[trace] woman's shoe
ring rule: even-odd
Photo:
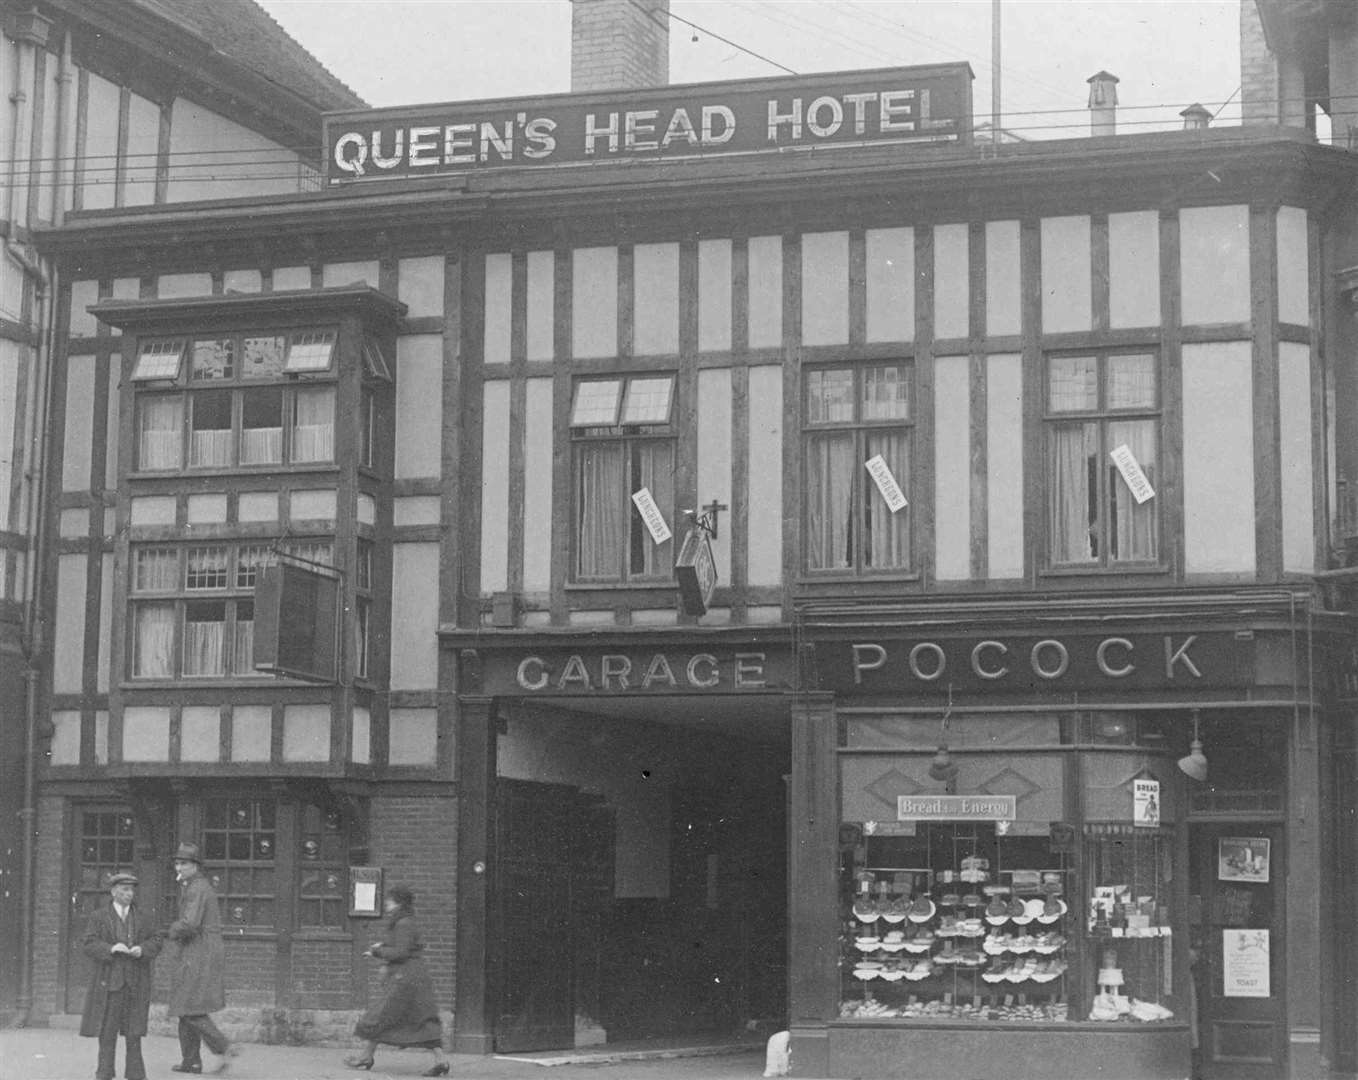
[[[450,1065],[446,1062],[441,1062],[433,1066],[420,1075],[427,1077],[445,1076],[450,1073]]]
[[[348,1067],[356,1069],[371,1070],[374,1064],[373,1057],[361,1058],[354,1056],[350,1056],[343,1059],[343,1064]]]

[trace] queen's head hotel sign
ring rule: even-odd
[[[329,182],[415,178],[507,167],[671,159],[804,150],[815,147],[895,143],[958,142],[969,138],[972,74],[968,63],[672,86],[643,90],[443,104],[334,113],[325,116],[326,174]]]

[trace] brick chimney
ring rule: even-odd
[[[1115,135],[1116,128],[1117,84],[1120,80],[1115,76],[1102,70],[1087,80],[1089,91],[1088,105],[1091,115],[1091,136]]]
[[[669,82],[669,0],[572,0],[571,91],[621,90],[663,86]]]

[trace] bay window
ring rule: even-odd
[[[909,570],[913,559],[909,501],[913,434],[911,365],[901,362],[811,368],[806,372],[804,426],[805,555],[807,570],[864,573]],[[907,501],[892,508],[886,493],[894,482]]]
[[[1048,357],[1046,407],[1046,477],[1050,563],[1058,567],[1111,567],[1130,564],[1155,564],[1159,558],[1159,513],[1154,488],[1158,480],[1160,409],[1156,355],[1140,352]],[[1138,482],[1138,469],[1145,482]]]
[[[673,567],[673,538],[657,544],[632,499],[645,488],[668,525],[673,526],[674,501],[675,433],[671,423],[674,376],[664,375],[584,380],[576,384],[571,416],[575,534],[574,578],[584,581],[620,581],[668,577]]]

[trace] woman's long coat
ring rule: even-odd
[[[125,988],[127,999],[125,1035],[142,1036],[146,1034],[152,982],[152,962],[161,950],[161,940],[149,917],[142,914],[134,903],[129,908],[131,945],[140,945],[143,954],[139,957],[111,953],[112,946],[122,940],[118,920],[111,901],[89,915],[82,943],[82,951],[94,964],[82,1014],[80,1035],[90,1037],[99,1037],[110,992]]]
[[[217,899],[210,883],[200,874],[181,885],[179,914],[166,933],[171,942],[171,976],[168,1015],[172,1017],[208,1014],[224,1008],[224,947]]]
[[[384,961],[387,968],[380,999],[372,1004],[356,1026],[356,1034],[363,1039],[394,1046],[424,1046],[441,1044],[442,1028],[432,979],[421,958],[423,948],[413,915],[407,910],[401,909],[391,915],[383,942],[373,948],[372,955]]]

